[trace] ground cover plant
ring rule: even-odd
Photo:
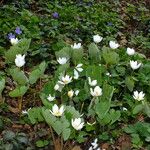
[[[150,149],[150,99],[150,80],[149,39],[149,23],[150,19],[149,6],[147,1],[130,2],[113,1],[90,1],[86,0],[73,2],[75,1],[68,1],[14,1],[10,2],[8,1],[1,2],[0,21],[0,80],[0,149],[5,149],[9,150],[18,149],[42,149],[71,150],[85,149],[89,150],[112,149],[124,150],[133,149]]]

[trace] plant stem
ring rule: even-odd
[[[52,138],[54,144],[55,150],[56,148],[55,137],[54,136],[53,131],[50,125],[50,130]]]
[[[95,99],[95,98],[94,96],[90,103],[89,108],[90,110],[91,108],[93,103]]]
[[[61,150],[63,150],[63,137],[61,135]]]
[[[23,99],[22,95],[19,99],[19,106],[18,106],[20,113],[22,110],[22,99]]]
[[[80,114],[81,114],[84,106],[84,101],[81,106]]]

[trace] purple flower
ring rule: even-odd
[[[19,28],[21,27],[16,27],[15,33],[19,35],[22,33],[21,29]]]
[[[8,36],[9,40],[16,37],[15,36],[15,35],[11,33],[9,33]]]
[[[59,14],[57,12],[53,12],[55,13],[52,13],[53,18],[58,19],[59,18]]]

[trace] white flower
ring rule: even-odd
[[[75,93],[76,97],[79,93],[79,90],[76,90]]]
[[[95,149],[98,147],[97,141],[98,143],[98,139],[97,138],[94,140],[95,141],[90,144],[94,147],[92,148]]]
[[[59,83],[65,85],[71,82],[72,81],[72,77],[71,77],[68,75],[64,76],[66,77],[62,77],[61,81],[58,81]]]
[[[83,64],[78,64],[75,68],[77,71],[82,72],[83,70],[83,68],[81,68]]]
[[[74,79],[78,79],[79,78],[79,74],[77,70],[75,68],[74,71]]]
[[[81,47],[81,43],[76,43],[78,44],[74,43],[75,44],[70,46],[74,49],[80,49]]]
[[[138,69],[141,65],[141,63],[139,63],[139,65],[137,61],[130,61],[130,65],[133,70],[134,70]]]
[[[74,129],[79,130],[81,130],[83,128],[84,124],[84,122],[82,122],[81,118],[75,118],[75,120],[72,119],[72,122],[71,122]]]
[[[90,148],[87,150],[93,150],[93,147],[91,145]]]
[[[52,112],[50,109],[50,111],[53,115],[58,117],[61,116],[62,116],[62,113],[63,115],[65,108],[64,110],[64,106],[61,106],[60,109],[58,107],[55,103],[53,107],[52,108]]]
[[[93,37],[93,41],[96,43],[98,43],[102,41],[103,37],[102,37],[97,34],[98,35],[94,35]]]
[[[20,54],[16,55],[15,62],[15,63],[17,67],[21,67],[24,66],[25,62],[25,55],[21,56],[23,55]]]
[[[97,80],[93,80],[92,82],[90,77],[88,77],[88,82],[90,86],[96,86],[97,82]]]
[[[12,45],[15,45],[20,41],[16,38],[11,38],[10,41]]]
[[[67,64],[65,63],[69,60],[65,57],[62,57],[61,59],[60,56],[57,60],[58,63],[62,65],[65,64]]]
[[[97,85],[94,89],[94,91],[91,87],[90,90],[90,94],[95,97],[101,96],[102,94],[102,89],[98,86]]]
[[[114,41],[110,41],[109,44],[110,48],[115,49],[119,47],[120,45]]]
[[[136,100],[140,101],[144,99],[145,93],[142,92],[144,91],[138,92],[139,91],[134,91],[133,99],[134,98]]]
[[[55,90],[57,91],[59,89],[59,85],[57,83],[54,87]]]
[[[126,54],[127,53],[129,55],[134,55],[135,54],[135,50],[132,48],[127,48]]]
[[[24,115],[28,114],[28,111],[32,108],[27,109],[29,110],[22,110],[22,114]]]
[[[127,108],[123,107],[123,109],[122,107],[123,111],[127,111]]]
[[[68,91],[68,97],[71,98],[73,97],[74,93],[74,92],[75,91],[72,90]]]
[[[108,72],[105,74],[110,77],[111,77],[111,74]]]
[[[50,100],[50,102],[53,101],[54,101],[55,97],[51,96],[51,94],[49,94],[47,98],[49,102]]]

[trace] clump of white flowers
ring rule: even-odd
[[[25,62],[25,55],[18,54],[17,56],[16,54],[15,63],[17,67],[21,67],[24,66]]]
[[[110,41],[109,44],[110,48],[115,49],[116,49],[120,46],[117,42],[113,41]]]
[[[133,97],[134,99],[139,101],[144,100],[145,95],[146,94],[142,92],[144,91],[138,92],[139,91],[134,91]]]
[[[62,116],[62,115],[64,112],[65,111],[64,106],[62,106],[59,108],[55,103],[54,106],[53,105],[52,110],[49,111],[55,116],[58,117]]]
[[[81,43],[73,43],[75,44],[70,46],[74,49],[80,49],[81,47]]]
[[[134,55],[135,54],[135,50],[133,48],[129,48],[128,46],[126,53],[129,55]]]
[[[81,130],[83,128],[84,124],[84,121],[83,123],[81,118],[74,118],[76,119],[72,119],[71,123],[72,123],[73,128],[77,130]]]
[[[97,34],[98,35],[94,35],[93,37],[93,41],[96,43],[98,43],[102,41],[103,37],[102,37]]]
[[[138,69],[141,65],[141,63],[139,63],[136,61],[130,61],[130,65],[133,70],[134,70]]]

